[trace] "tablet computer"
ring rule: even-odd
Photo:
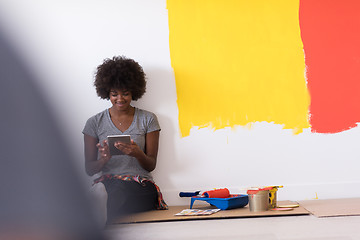
[[[131,139],[130,135],[109,135],[111,136],[107,136],[110,153],[112,155],[124,155],[124,154],[121,150],[117,149],[114,145],[116,142],[121,142],[129,144],[131,144]]]

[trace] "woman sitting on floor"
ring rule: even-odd
[[[145,74],[141,66],[133,60],[123,57],[115,57],[111,59],[106,59],[97,69],[94,83],[99,98],[110,100],[112,106],[88,119],[84,128],[85,165],[87,174],[91,176],[101,171],[101,177],[95,180],[95,184],[100,183],[104,184],[107,194],[107,214],[108,222],[112,222],[116,218],[124,214],[139,212],[155,209],[168,209],[162,198],[160,191],[154,182],[150,172],[155,170],[158,150],[160,127],[157,118],[154,113],[131,106],[132,100],[137,100],[142,97],[145,92],[146,87]],[[115,147],[122,151],[125,155],[110,155],[107,139],[108,135],[131,135],[131,145],[119,142],[115,143]]]

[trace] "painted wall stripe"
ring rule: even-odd
[[[308,110],[310,99],[304,75],[305,63],[299,25],[299,2],[286,0],[259,0],[255,1],[241,0],[168,0],[167,4],[169,19],[169,34],[171,63],[175,73],[179,112],[179,123],[182,136],[187,136],[193,126],[216,129],[238,125],[244,126],[259,121],[280,124],[286,129],[292,129],[296,134],[310,126],[308,120]]]
[[[355,127],[360,120],[360,6],[360,1],[356,0],[300,0],[300,16],[301,36],[304,44],[305,60],[307,71],[308,86],[311,97],[310,114],[310,121],[313,132],[324,133],[337,133]]]

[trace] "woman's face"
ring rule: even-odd
[[[130,91],[124,90],[115,89],[111,89],[109,95],[110,100],[113,106],[116,110],[122,111],[127,110],[130,106],[131,101],[132,99],[132,95]]]

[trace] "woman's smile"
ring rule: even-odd
[[[132,99],[132,95],[130,91],[112,89],[110,92],[110,97],[109,95],[110,100],[114,107],[119,108],[119,110],[123,110],[127,109],[130,105]]]

